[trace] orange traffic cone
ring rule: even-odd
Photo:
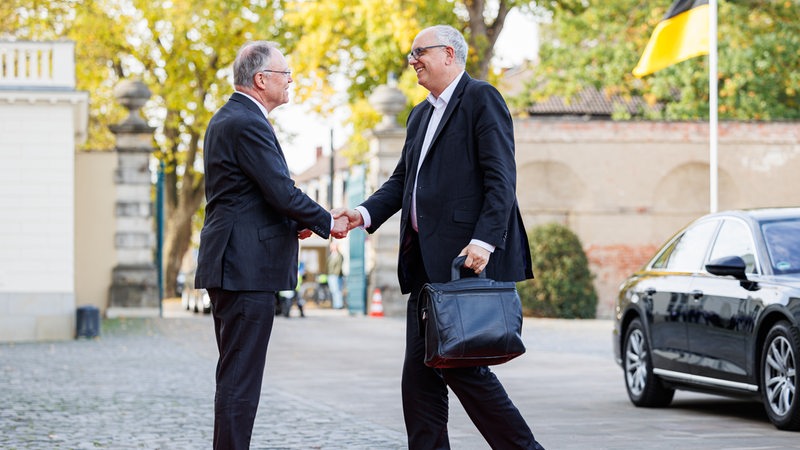
[[[379,288],[375,288],[372,297],[370,308],[370,316],[375,317],[384,317],[383,311],[382,298],[381,290]]]

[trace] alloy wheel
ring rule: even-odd
[[[647,360],[647,347],[643,333],[640,329],[634,329],[628,337],[625,353],[625,374],[628,387],[631,393],[637,397],[641,395],[646,386],[648,373]]]
[[[796,364],[794,352],[791,343],[783,336],[777,336],[770,344],[766,355],[764,367],[764,383],[766,396],[769,406],[775,414],[782,416],[788,413],[795,400],[796,372]]]

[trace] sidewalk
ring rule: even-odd
[[[172,302],[164,308],[164,318],[104,321],[100,338],[51,343],[0,345],[0,449],[203,449],[211,447],[213,422],[214,371],[217,358],[211,316],[185,312]],[[775,431],[758,403],[678,392],[672,407],[665,409],[634,408],[626,398],[621,371],[613,361],[610,342],[611,320],[574,321],[526,318],[523,333],[528,353],[494,370],[543,445],[549,449],[647,449],[795,448],[798,434]],[[263,390],[252,442],[252,449],[351,449],[390,450],[407,448],[399,393],[405,326],[400,318],[350,317],[347,312],[308,308],[306,319],[277,317],[269,350]],[[453,450],[484,450],[488,448],[455,398],[451,396],[450,436]]]

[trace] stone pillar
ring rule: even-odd
[[[153,148],[152,144],[154,128],[147,125],[140,115],[139,110],[151,95],[149,90],[142,82],[126,80],[117,85],[114,92],[120,103],[130,111],[129,116],[122,123],[109,127],[116,136],[118,159],[118,166],[115,176],[117,196],[115,211],[116,222],[115,245],[117,256],[117,266],[113,269],[109,308],[106,312],[106,317],[137,317],[158,316],[160,312],[157,269],[155,263],[155,240],[149,159]]]
[[[382,121],[369,134],[370,145],[368,159],[369,163],[366,187],[367,195],[371,194],[385,182],[392,173],[400,157],[406,134],[406,129],[397,123],[397,116],[405,107],[407,99],[391,78],[387,85],[378,86],[369,98],[370,105],[383,115]],[[367,242],[367,267],[369,272],[368,299],[375,288],[381,288],[384,313],[388,316],[405,316],[407,297],[401,294],[397,275],[397,261],[399,250],[399,238],[400,212],[382,225],[380,229],[371,236]]]

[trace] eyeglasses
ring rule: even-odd
[[[292,70],[280,71],[267,69],[263,69],[258,72],[265,72],[282,74],[287,77],[291,77]]]
[[[407,61],[411,61],[412,59],[417,60],[423,55],[425,54],[427,50],[434,48],[448,47],[447,45],[443,45],[435,45],[424,47],[419,47],[414,49],[409,53],[407,55]]]

